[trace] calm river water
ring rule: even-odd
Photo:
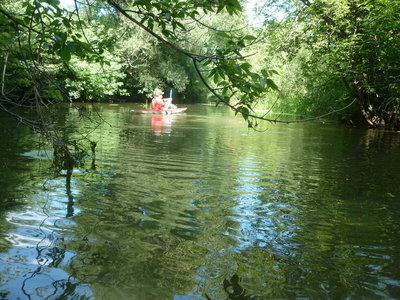
[[[186,113],[178,115],[136,115],[128,112],[134,105],[96,105],[102,120],[90,105],[85,108],[102,124],[93,132],[94,125],[71,110],[60,117],[60,122],[74,127],[64,134],[72,136],[83,133],[98,142],[95,159],[88,158],[85,167],[75,169],[70,183],[65,176],[53,176],[50,168],[49,151],[43,151],[38,137],[3,115],[0,118],[0,299],[212,299],[400,299],[400,133],[343,128],[331,124],[313,123],[290,125],[266,125],[263,132],[249,131],[244,122],[225,109],[199,105],[190,106]]]

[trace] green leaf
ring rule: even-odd
[[[267,80],[266,78],[266,85],[270,88],[274,90],[279,91],[279,89],[277,85],[276,85],[272,79],[268,78]]]
[[[230,6],[226,6],[226,9],[229,15],[233,15],[235,11],[235,9]]]
[[[251,65],[248,63],[246,62],[240,65],[240,66],[248,75],[250,72]]]
[[[230,37],[226,32],[218,32],[215,34],[221,37],[227,38],[231,38]]]
[[[268,69],[270,70],[263,69],[261,72],[264,77],[270,77],[271,75],[276,74],[278,75],[279,74],[276,70]]]
[[[170,31],[172,30],[163,29],[162,32],[165,36],[170,37],[174,37],[174,32]]]
[[[65,18],[62,18],[62,21],[65,27],[67,28],[71,28],[71,21],[70,23],[69,19]]]
[[[237,0],[230,0],[231,5],[238,11],[240,11],[242,7],[241,6],[240,2]]]
[[[154,29],[154,25],[153,20],[149,19],[147,25],[148,28],[152,31]]]
[[[61,49],[60,53],[60,57],[64,60],[68,62],[68,60],[69,62],[71,58],[71,54],[69,50],[70,49],[68,49],[65,47]]]
[[[240,66],[239,65],[235,65],[235,67],[236,71],[240,74],[242,74],[242,70]]]
[[[187,31],[187,29],[184,25],[179,22],[176,22],[176,25],[181,29],[184,31]]]
[[[250,40],[251,41],[256,40],[256,37],[255,37],[251,35],[247,35],[242,38],[245,40]]]
[[[211,64],[211,60],[208,59],[203,61],[203,66],[207,66],[207,65]]]
[[[215,84],[217,84],[219,79],[219,75],[218,72],[216,72],[213,77],[213,80]]]
[[[24,3],[24,6],[26,6],[25,14],[28,15],[29,15],[34,11],[35,7],[28,1]]]
[[[220,5],[218,8],[216,13],[218,14],[219,13],[223,10],[225,6],[221,4]]]
[[[28,25],[30,22],[30,17],[26,16],[25,16],[23,20],[24,20],[25,25]]]

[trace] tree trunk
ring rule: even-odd
[[[377,94],[365,92],[365,90],[359,82],[356,82],[357,97],[359,101],[362,114],[364,118],[368,125],[374,128],[377,128],[384,129],[382,128],[398,130],[400,129],[400,116],[398,108],[390,107],[384,108],[377,98]]]

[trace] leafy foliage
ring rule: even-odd
[[[94,0],[87,2],[75,2],[75,10],[60,9],[58,0],[21,0],[14,2],[7,0],[0,5],[1,38],[1,61],[3,61],[2,96],[9,103],[37,103],[36,97],[50,101],[107,101],[116,97],[141,94],[149,95],[155,87],[167,88],[172,87],[179,93],[195,98],[209,99],[226,104],[246,119],[251,127],[255,127],[258,119],[276,121],[254,111],[255,106],[267,102],[269,106],[305,114],[322,114],[352,105],[348,110],[354,120],[361,115],[372,127],[399,127],[399,50],[399,1],[380,0],[376,1],[358,0],[323,1],[293,0],[289,1],[265,0],[267,7],[284,11],[286,18],[280,23],[269,14],[264,29],[246,28],[241,5],[238,0],[189,1],[121,0]],[[265,101],[267,91],[279,95],[279,102]],[[198,88],[199,81],[206,87]],[[279,73],[270,70],[272,65]],[[27,122],[34,127],[35,122]]]
[[[370,126],[377,127],[398,128],[400,119],[399,111],[400,97],[399,89],[400,77],[399,55],[400,41],[398,33],[400,26],[399,20],[400,2],[383,0],[373,1],[360,0],[354,1],[345,0],[337,1],[286,1],[286,18],[281,24],[273,20],[267,23],[266,28],[271,35],[270,41],[273,46],[266,49],[267,57],[271,55],[284,71],[280,84],[294,104],[302,112],[321,112],[325,106],[335,109],[352,102],[355,98],[358,105],[353,105],[349,112],[353,121],[364,119]],[[278,1],[269,1],[269,5],[283,5]],[[267,59],[268,64],[272,61]]]

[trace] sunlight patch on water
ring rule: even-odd
[[[51,150],[46,150],[42,149],[44,150],[32,150],[27,152],[21,153],[21,156],[24,156],[29,157],[34,159],[45,160],[52,160],[54,156],[53,151]]]

